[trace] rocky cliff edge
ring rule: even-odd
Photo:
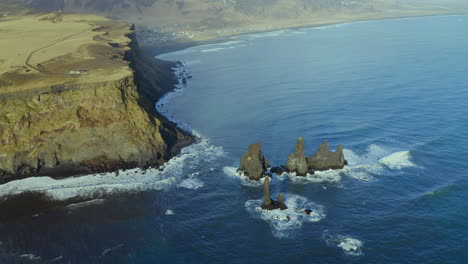
[[[46,14],[10,14],[7,20],[2,21],[2,34],[9,37],[0,39],[0,137],[0,183],[30,176],[44,175],[62,177],[87,173],[113,171],[125,168],[155,166],[160,165],[178,153],[182,147],[192,143],[192,137],[177,128],[157,113],[154,106],[155,100],[171,89],[176,81],[171,72],[172,63],[164,62],[145,57],[140,50],[131,25],[92,15],[62,14],[58,13]]]

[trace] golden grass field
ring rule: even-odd
[[[130,48],[126,45],[131,41],[125,36],[131,32],[129,24],[114,21],[93,15],[27,12],[21,11],[11,13],[0,22],[0,85],[0,94],[12,93],[59,84],[118,79],[127,74],[130,70],[127,62],[123,60],[124,52]],[[70,71],[85,70],[80,74],[70,74]]]

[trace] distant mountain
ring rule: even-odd
[[[147,33],[152,36],[143,39],[151,39],[155,42],[162,43],[184,42],[196,40],[203,40],[235,34],[258,31],[262,31],[288,27],[293,27],[362,20],[413,16],[456,12],[460,10],[440,5],[439,2],[463,3],[461,0],[329,0],[20,0],[25,4],[31,7],[49,10],[69,12],[92,13],[128,21],[137,24],[140,28],[151,28]]]
[[[156,15],[162,17],[177,16],[196,17],[201,15],[214,18],[222,14],[231,15],[235,14],[239,15],[248,16],[270,18],[289,18],[319,12],[355,12],[376,11],[398,6],[398,0],[23,0],[24,3],[32,7],[50,10],[81,11],[104,14],[113,16],[136,17],[142,17]]]

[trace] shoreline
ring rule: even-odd
[[[156,57],[168,53],[184,50],[193,47],[223,43],[231,40],[235,37],[273,32],[284,30],[292,30],[311,29],[334,25],[347,24],[366,22],[379,21],[422,18],[431,17],[461,16],[468,15],[468,11],[464,12],[448,13],[439,13],[422,15],[394,16],[378,18],[361,19],[314,24],[308,24],[291,26],[287,26],[266,30],[256,30],[222,36],[190,41],[183,41],[178,43],[174,43],[166,45],[154,45],[146,44],[141,46],[141,49],[153,57]]]

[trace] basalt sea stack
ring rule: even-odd
[[[268,160],[264,156],[261,151],[262,142],[255,144],[250,144],[247,151],[241,158],[239,171],[243,171],[245,175],[249,177],[249,179],[257,181],[264,176],[266,169],[270,166]]]
[[[289,155],[286,167],[289,171],[294,172],[298,175],[300,176],[304,176],[307,174],[308,170],[308,165],[306,159],[304,148],[304,140],[301,136],[297,142],[295,146],[295,152]]]
[[[272,210],[279,209],[284,210],[289,208],[285,205],[285,202],[284,195],[280,194],[278,195],[278,199],[279,200],[275,201],[271,199],[270,190],[270,177],[266,177],[264,183],[264,201],[261,207],[262,209],[267,210]]]
[[[331,151],[329,148],[328,142],[324,141],[319,147],[318,152],[307,159],[307,163],[309,167],[314,170],[321,171],[332,169],[342,169],[347,163],[344,157],[343,149],[341,145],[338,146],[336,152]]]

